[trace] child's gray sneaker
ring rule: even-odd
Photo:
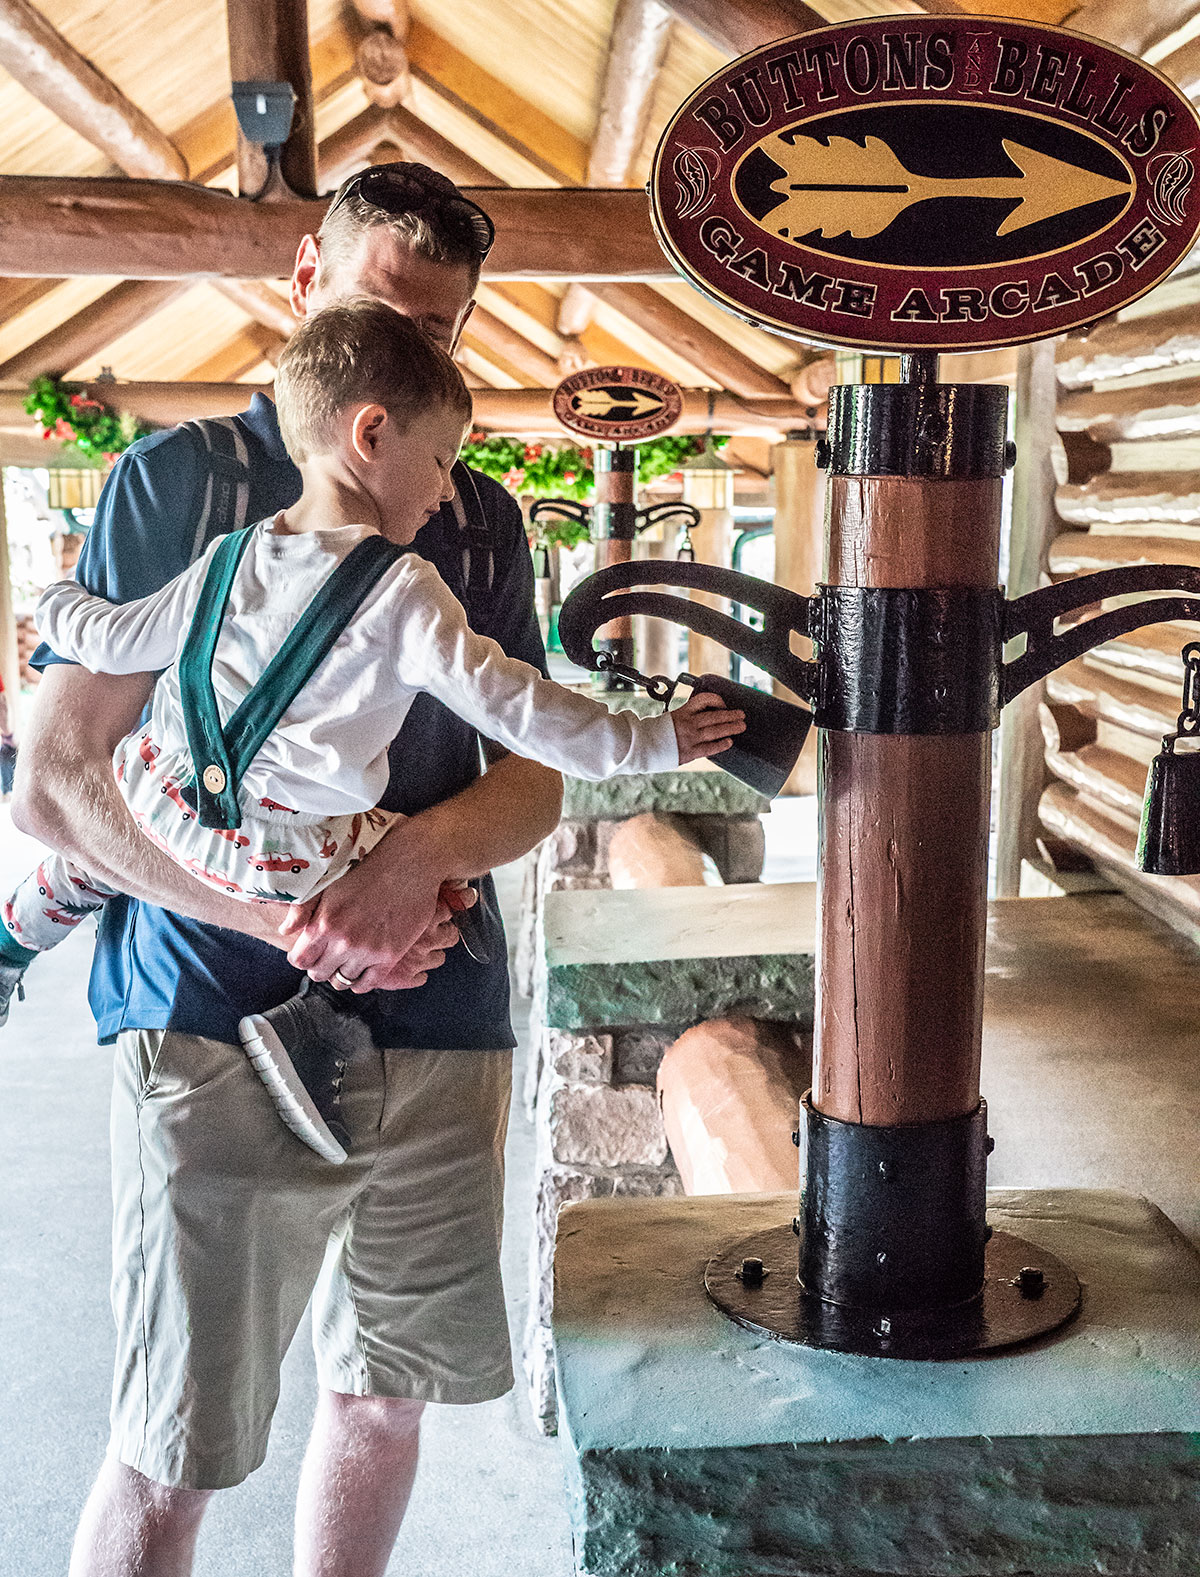
[[[246,1015],[239,1024],[239,1036],[253,1067],[265,1085],[282,1120],[297,1137],[324,1158],[338,1165],[346,1160],[350,1138],[341,1114],[341,1085],[352,1048],[346,1033],[346,1014],[332,990],[306,981],[299,994],[265,1013]]]
[[[15,990],[20,1000],[24,1000],[23,978],[27,965],[19,965],[0,960],[0,1028],[7,1024],[12,997]]]

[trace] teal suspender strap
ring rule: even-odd
[[[252,527],[223,536],[213,554],[177,664],[182,708],[196,783],[182,790],[190,802],[194,796],[199,819],[204,826],[228,828],[237,826],[241,819],[234,775],[211,682],[212,663],[234,577],[250,539]]]
[[[211,682],[212,657],[234,572],[224,572],[223,545],[214,556],[179,665],[181,692],[195,774],[194,790],[200,825],[226,829],[238,826],[242,817],[237,795],[243,774],[298,693],[314,674],[383,573],[404,551],[377,535],[361,541],[323,583],[276,654],[222,729]],[[211,639],[205,626],[197,642],[197,660],[184,669],[211,581],[214,585],[211,603],[216,615]],[[229,553],[235,571],[245,544]]]

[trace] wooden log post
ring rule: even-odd
[[[1004,387],[937,384],[935,354],[904,356],[900,384],[840,385],[831,392],[826,593],[821,641],[828,691],[822,702],[818,977],[813,1087],[805,1106],[807,1150],[800,1279],[832,1321],[866,1321],[887,1348],[897,1313],[937,1309],[941,1341],[984,1287],[986,1258],[986,1119],[980,1088],[992,728],[995,724],[999,549],[1007,403]]]
[[[22,710],[21,679],[16,620],[14,610],[11,579],[6,504],[3,482],[3,467],[0,465],[0,676],[8,703],[9,731],[19,736]]]
[[[317,172],[314,107],[306,4],[299,0],[227,0],[227,15],[231,81],[280,81],[290,83],[296,95],[292,127],[280,155],[280,172],[289,189],[299,197],[317,196]],[[269,175],[268,159],[261,145],[248,141],[238,127],[238,188],[243,195],[255,196],[264,191]]]
[[[698,467],[684,469],[683,500],[700,510],[700,522],[691,532],[697,562],[727,567],[731,566],[734,532],[733,514],[734,492],[734,470],[720,463],[712,468]],[[698,676],[709,673],[728,678],[730,662],[728,649],[719,642],[692,632],[688,639],[688,664],[690,672]],[[699,592],[691,592],[691,599],[724,610],[726,605],[723,599]]]
[[[771,448],[775,491],[775,584],[808,597],[821,579],[824,544],[825,474],[816,466],[816,438],[791,436]],[[813,729],[782,793],[808,795],[816,792],[819,733]],[[779,681],[773,681],[773,693],[792,702],[798,698]]]
[[[666,1133],[687,1194],[777,1192],[796,1190],[799,1157],[791,1135],[797,1124],[799,1103],[811,1076],[811,1058],[799,1035],[786,1026],[739,1017],[706,1021],[689,1029],[667,1049],[657,1073],[657,1085]]]
[[[886,1126],[934,1122],[966,1116],[979,1105],[991,746],[990,732],[858,732],[829,728],[821,731],[822,797],[819,1001],[813,1101],[817,1111],[847,1123]],[[829,531],[825,580],[830,585],[873,588],[993,588],[997,586],[1002,475],[889,475],[839,470],[837,440],[829,483]],[[988,405],[1003,413],[1007,391],[967,385],[961,393],[999,396]],[[854,420],[853,390],[842,385],[844,427]],[[885,396],[908,391],[907,384],[864,386]]]
[[[631,561],[636,530],[637,447],[597,446],[595,450],[595,498],[592,514],[592,532],[596,545],[596,569]],[[604,625],[598,633],[597,650],[608,651],[617,662],[630,666],[634,660],[633,625],[630,616],[623,616]],[[610,675],[605,688],[625,691],[632,687],[630,680]]]

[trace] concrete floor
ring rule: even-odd
[[[111,1054],[95,1046],[85,995],[92,932],[87,927],[35,966],[29,992],[0,1038],[0,1557],[1,1577],[62,1577],[76,1518],[104,1452],[112,1345],[108,1304],[109,1230],[107,1115]],[[476,1407],[432,1407],[427,1411],[422,1462],[409,1515],[388,1573],[408,1577],[568,1577],[573,1571],[557,1441],[537,1435],[521,1385],[505,1398]],[[195,1577],[288,1577],[294,1490],[316,1385],[307,1328],[302,1328],[289,1354],[267,1462],[246,1484],[216,1497],[201,1536]],[[515,1105],[510,1131],[504,1271],[514,1340],[523,1329],[532,1180],[532,1134]],[[34,863],[37,847],[12,830],[6,807],[0,806],[0,889],[5,890]],[[518,897],[515,873],[507,872],[502,895],[508,908]]]
[[[0,1043],[0,1577],[61,1577],[78,1510],[104,1451],[110,1359],[107,1114],[110,1054],[96,1049],[84,996],[91,935],[85,931],[37,965],[29,994]],[[989,1045],[986,1082],[1000,1138],[990,1180],[1001,1186],[1114,1186],[1147,1193],[1200,1242],[1195,1154],[1198,1042],[1185,1032],[1176,1063],[1073,1042],[1061,1024],[1062,1047],[1038,1040],[1010,1056]],[[389,1572],[398,1577],[572,1577],[558,1443],[536,1435],[521,1386],[507,1397],[476,1408],[430,1408],[414,1501]],[[289,1354],[268,1462],[244,1486],[218,1497],[201,1537],[196,1577],[288,1577],[292,1499],[315,1387],[306,1331]],[[509,1136],[508,1219],[504,1266],[513,1336],[523,1329],[532,1178],[532,1133],[515,1108]],[[768,880],[811,880],[815,827],[812,801],[783,801],[768,819]],[[0,805],[0,892],[34,862],[36,847],[12,831]],[[1065,972],[1086,995],[1087,972],[1068,939],[1047,955],[1046,990]],[[1117,959],[1106,963],[1106,990],[1155,990],[1133,958],[1127,982]],[[1006,954],[1001,946],[990,959],[992,1011],[1005,1005]],[[516,873],[504,872],[502,899],[511,916],[517,895]],[[1180,999],[1176,1015],[1187,1032],[1190,1008]]]

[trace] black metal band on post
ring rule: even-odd
[[[818,447],[817,463],[840,475],[900,476],[944,479],[1002,477],[1012,461],[1014,451],[1006,440],[1008,392],[1005,386],[922,383],[838,384],[830,390],[828,439]]]
[[[891,1127],[847,1123],[820,1114],[806,1095],[802,1104],[806,1115],[807,1147],[803,1247],[799,1278],[806,1292],[828,1303],[892,1319],[907,1312],[952,1307],[974,1299],[982,1290],[985,1276],[987,1131],[985,1102],[964,1118]]]
[[[598,541],[608,539],[633,541],[637,534],[637,511],[633,496],[634,489],[631,484],[629,501],[613,501],[600,496],[603,489],[598,485],[596,499],[592,506],[592,537]],[[595,471],[598,478],[606,473],[636,473],[638,454],[636,447],[597,448],[595,452]]]
[[[998,725],[1003,597],[1001,589],[958,588],[907,589],[822,586],[814,637],[818,645],[818,693],[815,720],[820,727],[850,732],[885,734],[950,734],[983,732]]]

